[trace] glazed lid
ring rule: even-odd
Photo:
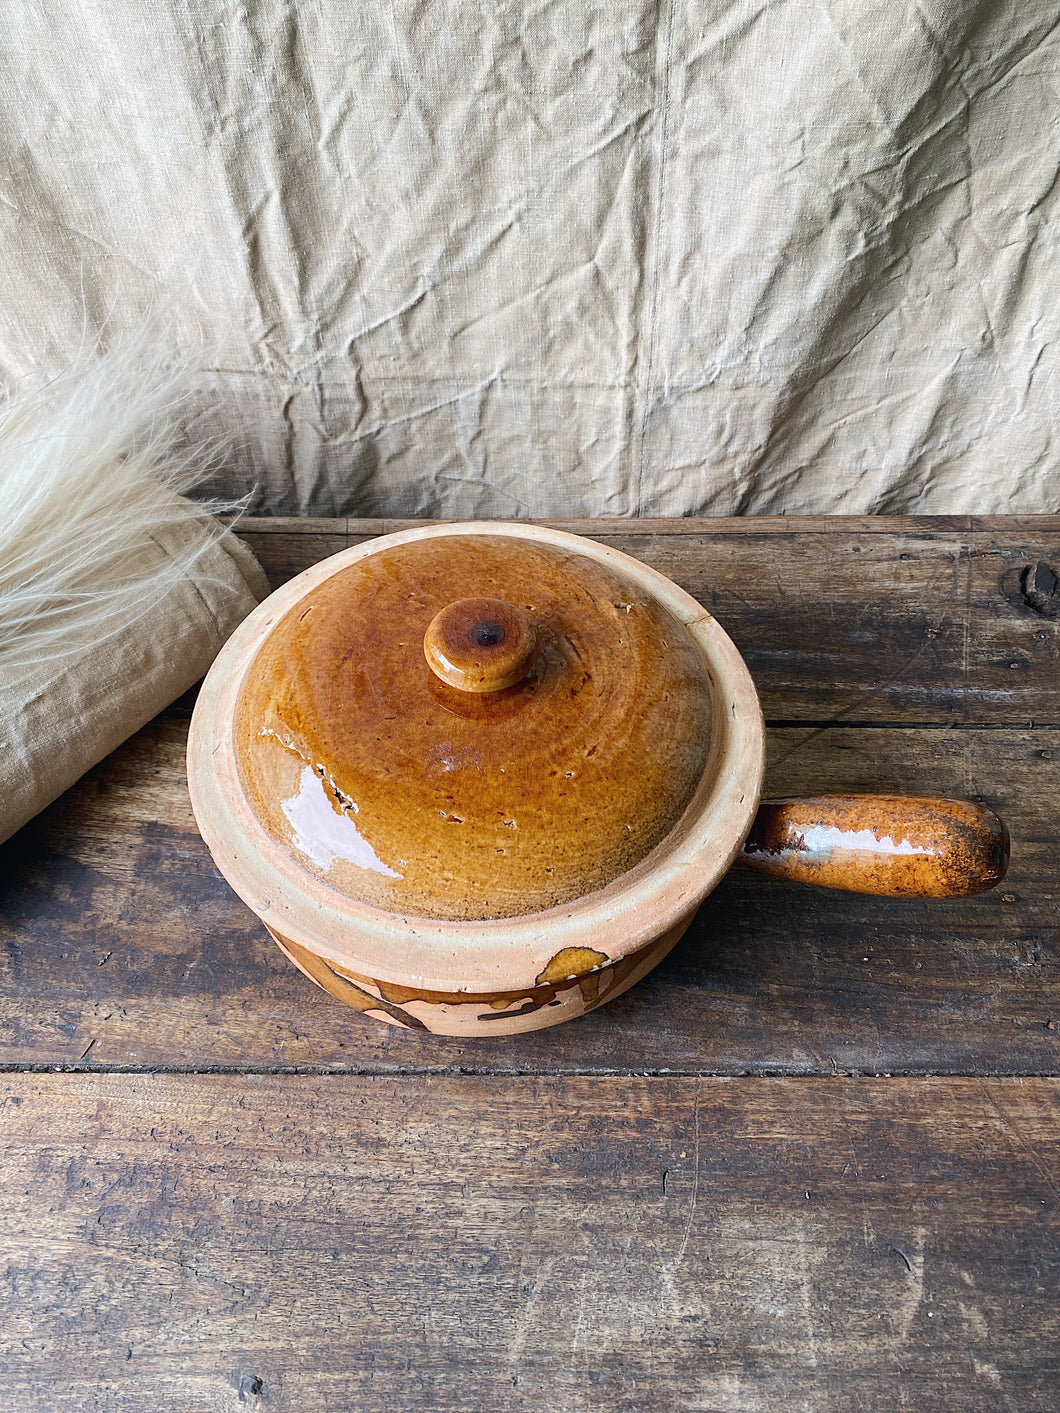
[[[714,692],[702,646],[681,616],[622,568],[623,557],[582,554],[571,537],[494,534],[406,536],[320,574],[269,629],[246,668],[236,702],[233,745],[239,782],[255,818],[290,863],[354,902],[404,917],[477,922],[543,912],[606,888],[648,858],[673,831],[704,781],[715,731]]]

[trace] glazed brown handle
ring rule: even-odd
[[[970,801],[909,796],[829,795],[763,801],[737,863],[782,878],[846,890],[880,895],[937,898],[970,896],[992,888],[1005,875],[1009,856],[1009,835],[1003,822],[988,808]]]

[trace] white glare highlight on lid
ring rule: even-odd
[[[391,878],[400,878],[404,876],[385,865],[362,835],[350,815],[339,811],[325,790],[324,783],[312,767],[306,766],[301,772],[298,794],[282,802],[282,809],[294,832],[293,845],[320,868],[326,870],[338,858]]]

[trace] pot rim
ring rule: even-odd
[[[564,531],[521,522],[477,521],[426,525],[374,538],[316,563],[275,591],[247,617],[224,646],[205,679],[194,710],[188,740],[188,779],[194,817],[217,866],[236,892],[270,929],[315,953],[365,977],[436,991],[479,993],[532,987],[561,950],[587,949],[605,956],[600,968],[636,952],[692,914],[732,864],[747,835],[760,800],[764,767],[764,725],[757,693],[746,664],[724,630],[694,598],[655,569],[611,547]],[[494,535],[552,545],[602,562],[645,588],[683,624],[703,654],[713,696],[712,743],[700,782],[678,824],[641,862],[600,890],[551,909],[511,917],[474,921],[430,919],[388,912],[353,900],[299,866],[290,852],[267,832],[250,805],[240,780],[235,750],[236,709],[246,674],[269,633],[305,594],[357,561],[404,543],[467,535]]]

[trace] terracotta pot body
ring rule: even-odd
[[[196,819],[219,869],[296,965],[337,997],[380,1020],[443,1034],[500,1035],[544,1027],[576,1017],[629,988],[669,951],[739,852],[758,807],[764,762],[764,730],[757,694],[743,661],[724,631],[696,601],[654,569],[595,542],[537,526],[477,523],[423,528],[370,541],[312,567],[273,594],[242,624],[217,659],[200,692],[188,743],[189,782]],[[370,732],[394,715],[387,692],[423,711],[425,737],[397,742],[394,769],[363,789],[392,797],[399,825],[404,823],[402,791],[425,822],[409,846],[377,842],[399,838],[390,819],[371,835],[373,813],[309,750],[286,739],[297,719],[300,744],[316,732],[341,741],[345,720],[306,727],[303,700],[288,702],[300,673],[317,702],[333,689],[319,685],[317,660],[302,658],[301,638],[283,638],[312,611],[324,613],[344,574],[354,575],[365,602],[389,601],[396,579],[410,606],[408,619],[356,628],[345,651],[325,648],[340,683],[351,662],[368,672],[361,692]],[[441,682],[424,652],[425,632],[459,584],[459,598],[502,598],[522,604],[542,640],[530,685],[461,693]],[[446,806],[462,766],[490,740],[536,710],[546,737],[555,712],[567,711],[555,744],[508,742],[507,753],[463,776],[486,782],[473,797],[484,823]],[[301,837],[316,787],[311,768],[329,790],[326,844]],[[409,574],[406,557],[423,553],[441,564],[440,601],[422,589],[435,571]],[[368,848],[360,863],[332,859],[335,829]],[[516,842],[523,851],[505,874],[460,873],[471,855],[507,867]],[[452,916],[478,891],[496,915]],[[440,856],[434,814],[452,833],[453,855]],[[597,643],[584,623],[597,608],[601,613]],[[640,841],[627,859],[621,841],[640,832]],[[509,799],[504,782],[521,771],[516,794]],[[524,574],[537,573],[534,595],[525,593]],[[590,705],[569,716],[579,691]],[[398,670],[413,679],[409,688],[393,682]],[[574,576],[571,607],[561,581]],[[539,697],[528,707],[523,697],[536,685]],[[459,727],[462,745],[452,750],[450,736]],[[618,737],[613,759],[597,764]],[[362,879],[369,901],[353,895]],[[405,890],[395,904],[385,890]]]

